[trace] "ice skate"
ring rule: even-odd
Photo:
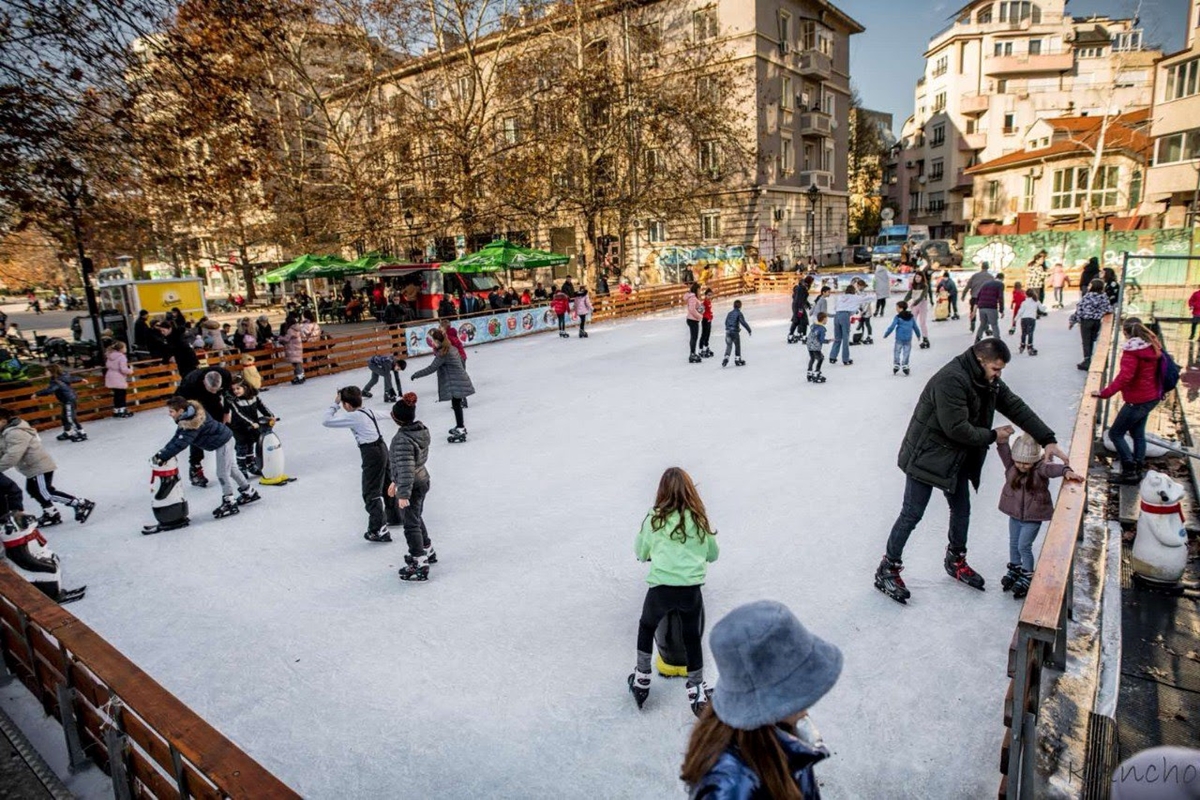
[[[190,524],[190,520],[186,518],[170,523],[160,523],[144,525],[141,531],[142,535],[150,535],[168,531],[175,530],[186,527]]]
[[[61,441],[67,441],[71,439],[72,435],[68,432],[63,432],[56,436],[56,440]]]
[[[1002,591],[1006,592],[1011,590],[1014,584],[1021,574],[1021,565],[1017,563],[1007,563],[1007,572],[1000,580]]]
[[[383,399],[385,403],[395,403],[398,399],[396,394],[394,392],[386,391]]]
[[[1030,356],[1038,356],[1038,351],[1032,346],[1029,346],[1027,351]]]
[[[728,364],[729,359],[727,357],[722,359],[721,366],[725,368]]]
[[[846,359],[843,361],[843,365],[846,366],[852,365],[854,363],[852,359]]]
[[[301,385],[305,382],[305,378],[301,376],[297,376],[299,377],[294,377],[291,381],[291,385]]]
[[[413,557],[413,563],[408,563],[398,571],[399,578],[404,581],[415,581],[422,582],[428,580],[429,572],[429,563],[427,555]]]
[[[898,364],[894,364],[893,367],[893,375],[897,375],[902,367]]]
[[[1019,347],[1019,353],[1025,353],[1026,351],[1026,346],[1023,342]]]
[[[438,563],[437,555],[432,546],[430,545],[425,548],[425,556],[430,565]],[[416,564],[416,557],[410,554],[405,554],[404,559],[406,565],[413,566]]]
[[[95,506],[95,502],[85,499],[80,499],[74,507],[75,520],[79,523],[84,524],[92,512]]]
[[[649,672],[641,672],[636,670],[629,675],[627,680],[630,691],[633,695],[639,709],[642,708],[648,696],[650,688],[651,676]]]
[[[807,382],[811,382],[810,383],[814,381],[814,374],[812,371],[808,371],[806,377]]]
[[[927,337],[922,339],[919,349],[930,349],[931,346],[930,341]]]
[[[371,398],[373,397],[373,393],[365,390],[361,392],[361,396],[365,398]]]
[[[687,688],[689,703],[695,716],[700,717],[708,704],[711,696],[711,690],[706,683],[702,682],[700,684],[690,685]]]
[[[1021,569],[1017,578],[1012,586],[1012,594],[1015,599],[1020,599],[1026,596],[1029,590],[1033,575],[1033,571],[1028,571]]]
[[[578,338],[588,338],[588,333],[585,331],[581,330],[578,335]]]
[[[78,430],[69,437],[72,442],[80,442],[87,441],[88,438],[86,433],[82,430]]]
[[[559,335],[561,339],[562,338],[569,338],[569,334],[568,333],[564,331],[560,331]]]
[[[828,362],[832,365],[836,365],[839,361],[835,358],[830,358]]]
[[[201,465],[197,465],[190,468],[189,475],[192,485],[202,488],[208,487],[209,482],[205,475]]]
[[[818,383],[826,383],[826,378],[821,372],[814,373],[813,382]]]
[[[120,409],[122,410],[115,411],[113,415],[115,419],[116,418],[130,418],[134,414],[126,409]]]
[[[456,428],[449,430],[448,442],[453,443],[461,443],[467,441],[467,430],[464,428]]]
[[[213,516],[218,519],[238,514],[240,509],[231,496],[225,496],[221,505],[212,512]]]
[[[39,527],[48,527],[61,524],[63,521],[59,511],[55,508],[51,508],[44,511],[38,519],[37,523]]]
[[[902,368],[903,373],[906,377],[910,375],[910,369],[908,365],[904,365]]]
[[[382,543],[389,543],[393,542],[390,531],[386,525],[374,531],[368,531],[363,534],[364,539],[371,542]]]
[[[787,343],[789,344],[793,344],[797,342],[798,340],[796,336],[792,335],[788,335],[787,338]]]
[[[746,363],[744,359],[740,358],[735,358],[735,366],[745,366]]]
[[[898,560],[894,561],[885,555],[881,561],[874,578],[874,586],[888,596],[902,604],[906,604],[911,595],[900,575],[903,568],[902,562]]]
[[[249,488],[240,489],[235,503],[240,506],[255,502],[261,499],[261,497],[253,487],[247,487]]]
[[[985,579],[968,565],[965,558],[965,550],[961,553],[955,553],[947,547],[944,564],[947,574],[959,581],[979,590],[984,591]]]
[[[874,342],[873,338],[869,335],[863,339],[863,344],[868,345],[872,345]]]
[[[701,363],[702,360],[700,356],[694,353],[689,355],[689,363]]]

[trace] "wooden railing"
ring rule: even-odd
[[[1046,532],[1036,569],[1010,646],[1008,672],[1011,679],[1005,701],[1004,718],[1006,730],[1002,744],[1000,798],[1033,798],[1035,789],[1034,769],[1036,758],[1035,731],[1038,719],[1043,666],[1053,666],[1060,669],[1065,665],[1067,648],[1067,622],[1072,610],[1073,576],[1077,540],[1082,529],[1087,499],[1086,484],[1063,481],[1059,492],[1054,513]],[[1070,461],[1081,474],[1086,473],[1098,435],[1097,424],[1101,401],[1090,395],[1102,388],[1109,367],[1107,358],[1114,333],[1111,315],[1102,326],[1083,392],[1069,448]]]
[[[46,712],[61,722],[72,771],[92,762],[110,775],[116,800],[135,797],[217,800],[224,798],[299,798],[293,791],[88,627],[5,566],[0,566],[0,650],[5,668],[31,691]]]

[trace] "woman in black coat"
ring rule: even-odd
[[[1079,287],[1081,296],[1087,293],[1088,289],[1092,280],[1100,277],[1100,269],[1098,257],[1093,257],[1088,260],[1081,274]]]
[[[164,350],[162,355],[164,364],[170,363],[172,359],[181,378],[187,375],[199,367],[199,359],[192,347],[184,329],[173,325],[163,325],[158,328],[164,338]]]

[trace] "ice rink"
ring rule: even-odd
[[[411,362],[403,386],[421,395],[418,415],[433,431],[426,518],[439,558],[426,585],[398,581],[405,546],[365,543],[357,451],[349,431],[324,429],[319,422],[339,386],[366,382],[367,369],[273,389],[262,398],[277,415],[293,485],[260,488],[264,500],[225,520],[211,519],[220,490],[188,488],[192,527],[148,537],[138,531],[151,517],[148,459],[174,431],[165,409],[87,425],[90,441],[73,445],[42,436],[58,464],[57,486],[98,502],[86,526],[69,521],[45,532],[64,563],[65,584],[89,584],[88,596],[69,609],[306,798],[650,798],[683,796],[678,771],[693,721],[682,680],[655,679],[645,710],[638,711],[627,689],[647,568],[633,559],[632,543],[665,466],[681,465],[695,477],[722,546],[704,589],[709,626],[736,605],[763,597],[785,602],[815,632],[840,645],[846,656],[841,682],[812,711],[833,755],[816,769],[827,798],[952,798],[993,796],[998,786],[1006,653],[1020,604],[998,589],[1008,556],[1006,520],[996,508],[1003,473],[997,456],[989,456],[972,523],[969,560],[989,582],[985,593],[954,583],[942,569],[947,511],[938,495],[906,551],[904,576],[914,596],[906,608],[873,589],[872,576],[901,500],[904,478],[894,463],[904,428],[926,378],[970,344],[966,320],[934,324],[932,350],[913,350],[913,376],[891,376],[891,342],[876,319],[875,345],[854,347],[854,366],[826,366],[827,384],[805,383],[806,348],[786,343],[788,298],[748,296],[744,308],[754,336],[742,336],[747,367],[719,367],[727,300],[717,302],[713,347],[719,357],[690,366],[682,313],[597,325],[586,340],[538,336],[472,349],[467,366],[478,392],[466,411],[470,442],[448,445],[449,403],[436,404],[436,378],[407,379],[426,359]],[[1083,382],[1077,332],[1066,330],[1066,311],[1056,311],[1038,324],[1039,357],[1016,356],[1003,377],[1067,442]],[[371,406],[387,418],[379,389]],[[720,682],[710,660],[707,680]]]

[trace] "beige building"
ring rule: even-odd
[[[1143,213],[1160,215],[1158,223],[1161,227],[1194,226],[1198,224],[1196,204],[1200,191],[1200,35],[1200,2],[1192,0],[1188,10],[1186,46],[1183,50],[1166,56],[1157,63],[1151,134],[1154,140],[1154,158],[1147,175],[1146,194]]]
[[[973,194],[976,182],[965,170],[1027,147],[1030,128],[1039,120],[1058,117],[1103,116],[1145,108],[1151,104],[1154,60],[1160,53],[1143,49],[1141,34],[1131,20],[1102,17],[1073,17],[1065,12],[1066,0],[975,0],[960,8],[951,24],[932,38],[925,54],[926,70],[916,85],[914,115],[906,123],[886,176],[890,200],[901,223],[929,225],[932,236],[950,238],[970,232],[975,224]]]

